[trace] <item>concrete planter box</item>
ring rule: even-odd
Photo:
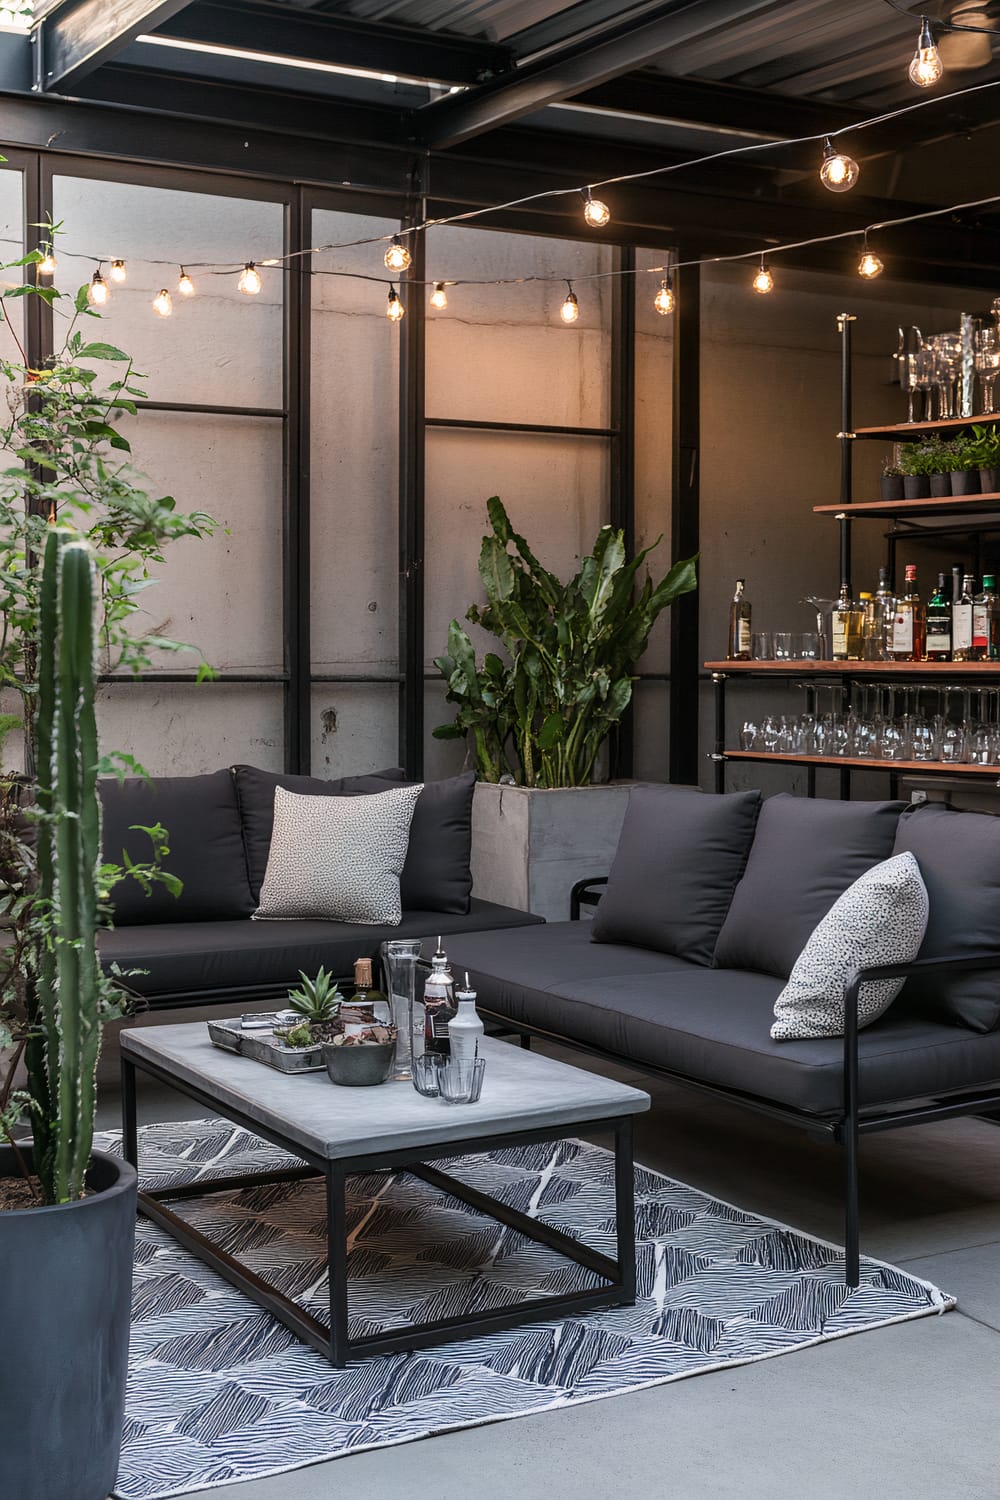
[[[570,888],[576,880],[607,873],[616,849],[632,783],[620,782],[589,787],[545,790],[479,782],[475,789],[472,820],[472,856],[473,892],[479,898],[538,914],[553,922],[569,919]]]

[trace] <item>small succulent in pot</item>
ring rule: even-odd
[[[312,1046],[330,1038],[335,1032],[342,996],[336,980],[322,966],[313,979],[300,970],[301,985],[288,993],[288,1008],[302,1018],[293,1027],[275,1033],[282,1036],[287,1046],[296,1048]]]

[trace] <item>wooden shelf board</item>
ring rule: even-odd
[[[975,424],[994,424],[1000,421],[1000,412],[947,419],[912,423],[906,422],[859,428],[855,428],[854,435],[858,438],[887,438],[895,441],[904,440],[910,437],[918,437],[935,432],[952,432],[967,428]]]
[[[916,500],[875,501],[819,505],[813,507],[814,513],[833,516],[844,515],[854,518],[884,518],[930,516],[947,516],[964,513],[977,515],[986,510],[1000,511],[1000,491],[967,496],[930,497]]]
[[[856,678],[886,675],[914,675],[928,677],[952,677],[1000,675],[1000,662],[889,662],[790,660],[768,661],[708,661],[703,664],[705,671],[735,674],[840,676],[846,675]]]
[[[761,762],[776,762],[839,769],[843,768],[885,770],[897,772],[945,773],[962,776],[989,776],[1000,784],[1000,766],[986,766],[935,761],[891,760],[862,757],[785,754],[762,751],[725,750],[725,759]]]

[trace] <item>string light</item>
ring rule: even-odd
[[[390,285],[387,304],[386,313],[387,318],[392,322],[397,323],[403,318],[405,310],[394,286]]]
[[[162,288],[154,299],[152,305],[154,310],[160,317],[165,318],[171,316],[173,309],[172,299],[168,289]]]
[[[824,144],[823,159],[820,171],[820,180],[830,191],[839,193],[847,191],[855,185],[860,175],[860,168],[854,159],[835,148],[828,136]]]
[[[38,275],[53,276],[57,269],[58,263],[53,253],[51,243],[38,247],[42,254],[42,260],[37,263]]]
[[[101,274],[100,265],[94,273],[88,288],[87,295],[88,302],[93,306],[102,306],[108,303],[110,294],[109,289]]]
[[[662,281],[654,299],[654,307],[657,313],[666,316],[674,311],[676,304],[676,299],[672,287],[670,273]]]
[[[592,196],[591,189],[588,185],[583,191],[584,201],[584,218],[589,227],[600,228],[607,226],[611,219],[610,209],[604,202]]]
[[[944,71],[939,52],[935,43],[929,19],[922,16],[917,49],[909,66],[908,75],[910,82],[919,87],[930,87],[943,76]]]
[[[246,263],[239,277],[238,284],[239,291],[247,295],[258,295],[263,287],[260,275],[252,261]]]
[[[560,309],[560,315],[564,323],[571,324],[577,321],[579,314],[579,307],[577,298],[573,290],[571,281],[567,281],[567,295]]]
[[[180,268],[180,274],[177,286],[177,291],[181,296],[190,297],[195,294],[195,287],[194,283],[182,264]]]
[[[384,261],[386,268],[395,271],[404,271],[410,266],[412,258],[409,249],[400,240],[399,235],[394,235],[384,254]]]
[[[127,278],[127,269],[125,261],[121,259],[113,259],[110,264],[110,276],[113,281],[120,284],[125,282]]]
[[[762,295],[770,294],[774,287],[774,280],[762,254],[759,268],[753,279],[752,287],[755,292]]]
[[[448,305],[448,301],[444,282],[439,281],[434,283],[434,288],[430,297],[430,305],[436,309],[441,310],[445,309]]]
[[[866,233],[864,241],[863,250],[857,266],[858,274],[868,280],[874,279],[881,274],[884,269],[884,263],[878,255],[870,250]]]

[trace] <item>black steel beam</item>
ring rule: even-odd
[[[283,434],[283,611],[284,667],[288,675],[285,691],[285,771],[305,775],[311,770],[311,554],[310,542],[311,394],[311,258],[301,253],[311,241],[311,206],[305,189],[296,187],[285,210],[285,253],[292,257],[286,272],[283,313],[284,329],[284,400],[288,415]]]
[[[673,349],[672,497],[670,534],[672,562],[700,551],[700,270],[697,266],[681,268],[675,275],[676,306]],[[699,595],[697,591],[677,599],[670,612],[670,648],[669,782],[696,785],[699,781]]]
[[[717,129],[722,132],[777,139],[815,134],[849,127],[866,117],[863,111],[833,102],[801,98],[724,83],[644,71],[611,80],[574,97],[574,104],[630,115],[639,115]]]
[[[507,71],[514,65],[510,52],[499,46],[474,38],[422,28],[361,21],[344,16],[259,0],[197,0],[157,27],[157,34],[211,46],[237,47],[291,60],[298,59],[392,75],[468,85]]]
[[[412,237],[411,282],[404,278],[399,288],[405,312],[400,328],[399,379],[398,513],[399,565],[399,667],[401,678],[398,700],[399,755],[408,774],[417,780],[422,777],[424,750],[424,557],[425,533],[425,323],[427,297],[422,283],[426,274],[425,254],[426,236],[418,235]],[[418,195],[403,223],[418,222],[425,212],[425,199]]]
[[[635,268],[635,249],[629,245],[615,251],[615,270],[620,272],[613,284],[611,336],[610,409],[615,436],[612,443],[609,500],[609,519],[612,526],[622,530],[627,556],[632,557],[635,549],[635,331],[635,277],[629,273]],[[612,738],[609,770],[612,779],[632,777],[634,761],[634,707],[631,703]]]
[[[104,64],[142,33],[152,30],[184,8],[189,0],[84,0],[71,9],[58,9],[41,22],[36,39],[40,60],[39,83],[42,89],[69,92],[86,76]]]

